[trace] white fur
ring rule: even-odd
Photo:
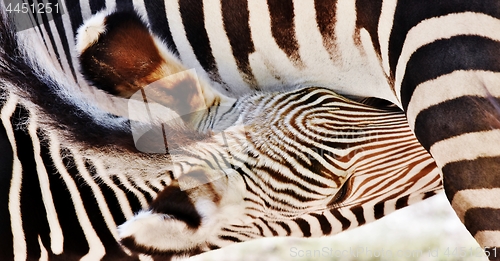
[[[54,203],[52,199],[52,193],[50,189],[49,177],[43,162],[41,155],[41,150],[40,141],[36,133],[38,127],[37,124],[37,114],[32,114],[30,118],[30,123],[28,129],[31,139],[32,137],[33,150],[35,158],[38,179],[39,179],[41,194],[43,199],[44,205],[47,215],[47,219],[50,230],[51,245],[51,249],[54,254],[61,254],[63,251],[63,245],[64,239],[62,229],[60,225],[59,226],[59,221]]]
[[[239,86],[249,88],[248,84],[244,82],[242,77],[239,72],[235,59],[232,53],[232,49],[228,38],[224,28],[220,0],[204,0],[203,3],[204,13],[212,15],[205,16],[205,27],[209,37],[210,45],[218,68],[218,71],[223,81],[233,83],[233,86]]]
[[[439,39],[445,39],[459,35],[477,35],[490,38],[496,41],[500,41],[500,21],[488,15],[470,12],[464,12],[466,13],[451,14],[424,20],[410,30],[407,35],[404,43],[402,51],[397,64],[395,82],[396,94],[401,102],[400,92],[401,88],[401,84],[405,74],[408,61],[413,53],[423,46]]]
[[[500,73],[489,71],[470,71],[458,70],[429,81],[424,82],[417,86],[413,94],[407,109],[408,122],[411,129],[414,129],[415,121],[418,113],[432,106],[440,103],[444,101],[466,96],[473,96],[486,98],[490,95],[494,97],[500,97],[500,89],[494,86],[500,86]]]
[[[263,0],[254,0],[248,1],[249,17],[249,23],[251,31],[251,35],[255,48],[255,53],[258,53],[261,60],[257,65],[263,64],[269,72],[275,77],[279,75],[287,75],[293,77],[284,77],[281,81],[276,83],[282,89],[281,85],[293,85],[296,83],[293,76],[301,74],[300,72],[289,59],[284,51],[277,44],[272,34],[271,25],[271,18],[268,6],[267,1]],[[233,88],[238,88],[238,86],[229,81],[229,85]],[[259,84],[266,84],[263,86],[269,86],[269,83],[264,81],[260,81]],[[253,55],[255,60],[257,56]],[[259,79],[261,77],[255,76]],[[246,92],[249,90],[242,90]]]
[[[89,260],[87,261],[97,260],[103,257],[106,252],[104,247],[91,223],[86,211],[76,183],[72,178],[66,167],[63,163],[60,153],[60,143],[54,132],[49,134],[51,143],[50,152],[54,161],[54,165],[60,174],[62,179],[66,185],[71,196],[71,199],[75,208],[75,212],[89,246],[89,252],[80,260]],[[72,155],[77,155],[76,151],[72,150]]]
[[[468,189],[459,191],[454,195],[452,203],[452,207],[456,212],[461,221],[464,222],[466,212],[470,209],[477,208],[485,208],[500,209],[500,201],[498,200],[500,197],[500,188],[492,188],[490,189],[484,188],[480,189]]]
[[[99,39],[100,35],[106,31],[106,26],[105,24],[106,16],[110,13],[106,11],[103,11],[96,14],[89,19],[77,30],[76,45],[76,49],[78,53],[84,52],[89,46],[93,44]]]
[[[394,15],[398,0],[382,0],[382,6],[380,18],[378,26],[379,42],[381,50],[382,65],[385,75],[390,75],[389,56],[389,41],[394,20]]]
[[[474,237],[478,242],[482,242],[483,247],[484,246],[499,246],[500,244],[500,231],[486,230],[482,230],[477,232],[474,236]],[[495,251],[491,251],[491,255],[495,255]]]
[[[188,228],[185,222],[170,217],[169,215],[154,213],[150,211],[141,211],[128,221],[118,227],[119,236],[122,238],[132,236],[137,244],[153,248],[159,250],[183,250],[198,246],[199,244],[203,243],[205,238],[193,235],[200,230],[192,230]]]
[[[500,144],[500,130],[492,130],[488,131],[485,131],[469,133],[464,134],[437,142],[431,146],[430,151],[431,155],[435,158],[437,164],[440,168],[444,167],[448,163],[466,160],[473,160],[482,157],[496,157],[500,156],[500,147],[497,145]]]
[[[24,238],[24,230],[22,226],[22,222],[20,204],[20,195],[22,183],[22,166],[17,153],[17,148],[15,140],[14,131],[10,122],[10,118],[15,110],[18,101],[17,97],[12,97],[4,106],[0,114],[2,123],[5,128],[8,139],[12,147],[12,152],[14,157],[13,161],[11,182],[9,194],[9,201],[8,206],[10,215],[13,240],[14,243],[13,248],[15,254],[14,259],[15,261],[20,260],[26,260],[27,256],[27,247]]]
[[[243,203],[243,194],[246,190],[244,185],[240,177],[230,177],[227,182],[223,182],[217,181],[213,184],[216,191],[222,194],[221,202],[217,206],[213,201],[194,192],[194,205],[202,221],[200,227],[196,229],[189,228],[184,221],[178,220],[166,214],[155,213],[151,211],[142,211],[138,213],[131,219],[118,227],[118,230],[120,238],[133,237],[136,243],[143,246],[165,251],[178,250],[186,250],[192,248],[205,246],[207,242],[211,237],[216,235],[216,231],[229,222],[236,223],[244,218],[242,214],[244,209]]]
[[[179,52],[179,56],[186,68],[192,69],[196,69],[198,76],[205,79],[209,79],[208,75],[199,62],[196,58],[192,47],[188,40],[184,29],[181,15],[179,9],[179,5],[178,1],[165,1],[166,14],[170,27],[173,39]]]
[[[40,236],[38,236],[38,240],[41,252],[40,257],[39,261],[40,260],[41,261],[49,260],[48,255],[47,249],[44,246],[41,240]]]

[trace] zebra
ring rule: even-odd
[[[500,237],[497,217],[500,210],[497,198],[500,185],[498,179],[500,149],[495,145],[500,143],[499,121],[500,107],[498,103],[499,67],[499,51],[500,7],[498,1],[471,1],[449,0],[436,3],[428,1],[300,1],[206,1],[185,0],[154,3],[145,2],[134,6],[149,23],[151,28],[167,45],[172,53],[189,68],[194,68],[213,82],[212,88],[223,96],[234,97],[260,90],[279,90],[313,86],[328,87],[344,95],[381,98],[393,103],[405,111],[409,125],[424,148],[430,152],[441,170],[446,194],[452,206],[463,223],[487,253],[496,253]],[[125,8],[117,4],[116,9]],[[118,92],[118,96],[128,97]],[[107,8],[114,8],[112,3]]]
[[[257,90],[281,90],[285,87],[325,86],[345,95],[376,97],[390,101],[405,111],[409,125],[424,148],[429,151],[442,171],[446,195],[459,217],[481,246],[494,253],[500,244],[498,191],[500,186],[498,180],[500,149],[495,145],[500,143],[499,121],[500,107],[498,103],[499,67],[499,51],[500,7],[498,1],[470,1],[452,0],[435,2],[425,1],[274,1],[206,1],[184,0],[153,4],[146,1],[135,8],[149,21],[152,29],[187,66],[203,73],[214,82],[213,88],[223,95],[236,96]]]
[[[449,201],[465,225],[482,246],[499,246],[497,222],[489,218],[498,216],[497,192],[499,187],[495,174],[498,169],[498,151],[492,144],[498,143],[498,94],[495,87],[498,83],[497,53],[499,8],[497,1],[477,1],[447,0],[436,3],[428,1],[349,1],[345,0],[289,1],[224,1],[168,0],[163,2],[143,1],[91,1],[87,2],[65,1],[67,15],[55,17],[52,23],[42,19],[40,25],[21,34],[27,41],[41,42],[66,71],[71,71],[82,87],[85,81],[79,78],[76,55],[70,51],[75,44],[72,40],[83,21],[104,8],[121,10],[134,8],[147,20],[151,28],[185,65],[212,80],[214,89],[230,98],[261,90],[279,90],[313,86],[328,87],[343,95],[381,98],[394,103],[405,111],[410,126],[419,140],[435,159],[442,170],[445,189]],[[109,104],[117,105],[121,99],[113,99]]]
[[[221,136],[192,130],[189,126],[163,125],[165,130],[177,138],[169,141],[168,154],[141,153],[135,146],[130,127],[134,120],[112,114],[102,109],[92,100],[87,100],[85,94],[73,91],[74,80],[63,74],[54,79],[36,58],[25,55],[23,43],[14,35],[4,16],[0,25],[0,75],[1,147],[8,155],[2,159],[2,178],[11,182],[3,182],[2,199],[2,227],[1,260],[51,259],[74,260],[134,260],[167,259],[174,256],[192,255],[234,243],[267,236],[297,236],[308,237],[332,234],[370,222],[411,203],[432,196],[441,189],[439,173],[434,161],[415,139],[402,112],[394,107],[379,109],[346,99],[325,88],[311,87],[287,92],[257,93],[234,100],[233,106],[223,116],[231,122]],[[276,155],[276,146],[286,142],[290,135],[298,136],[293,144],[303,147],[303,138],[311,148],[302,152],[291,146],[281,152],[294,157]],[[298,108],[285,116],[271,110],[292,105]],[[276,142],[262,143],[262,135],[266,135]],[[202,178],[216,177],[213,182],[203,183]],[[196,185],[183,190],[181,185]],[[279,128],[290,125],[298,128]]]

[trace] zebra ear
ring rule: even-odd
[[[150,31],[138,15],[132,11],[110,13],[98,13],[79,28],[77,38],[77,48],[81,70],[86,80],[96,87],[114,95],[126,98],[140,99],[149,102],[153,101],[173,110],[181,116],[208,108],[205,100],[213,100],[214,92],[210,86],[205,86],[201,83],[193,70],[187,70],[163,45]]]
[[[118,12],[110,14],[99,13],[86,22],[78,31],[77,40],[77,48],[82,73],[87,80],[97,87],[112,94],[128,98],[142,87],[161,78],[166,74],[182,70],[182,68],[176,68],[179,64],[176,60],[168,61],[160,52],[151,34],[138,15],[133,12]],[[162,66],[166,65],[171,71],[160,72]]]

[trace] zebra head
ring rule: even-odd
[[[121,243],[130,249],[144,253],[167,256],[192,255],[229,244],[267,236],[296,236],[305,237],[327,235],[349,228],[351,222],[344,218],[341,225],[334,225],[331,221],[342,216],[338,210],[354,211],[352,206],[371,197],[367,194],[355,199],[353,195],[360,192],[351,188],[365,179],[386,179],[391,175],[415,176],[426,179],[437,174],[434,163],[413,137],[405,122],[404,114],[393,106],[382,110],[349,100],[323,88],[309,88],[280,93],[259,93],[245,96],[236,100],[221,95],[203,79],[197,79],[150,31],[138,15],[133,12],[99,13],[85,23],[78,31],[77,43],[82,74],[95,86],[111,94],[131,99],[139,92],[138,100],[156,103],[172,109],[188,127],[201,132],[209,131],[209,138],[168,150],[172,159],[172,183],[159,193],[146,210],[141,211],[119,227]],[[374,167],[378,164],[389,164],[375,160],[384,156],[415,163],[387,171]],[[416,186],[405,192],[409,195],[423,188]],[[356,221],[359,226],[366,222],[364,218]],[[438,178],[424,186],[436,185]],[[394,138],[400,142],[395,143],[387,142]],[[351,117],[360,117],[352,122]]]

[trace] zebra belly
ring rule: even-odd
[[[197,1],[165,1],[165,7],[170,26],[172,38],[181,59],[188,68],[195,68],[198,73],[202,72],[216,83],[215,88],[228,96],[237,97],[257,90],[274,91],[295,89],[305,86],[320,86],[330,88],[342,94],[360,96],[372,96],[396,102],[367,30],[356,28],[356,15],[352,14],[354,2],[348,1],[344,4],[338,4],[336,10],[323,10],[312,1],[298,1],[290,3],[289,10],[281,3],[277,7],[267,1],[232,1],[228,3],[215,1],[200,7],[204,14],[204,20],[182,17],[183,6]],[[322,30],[318,24],[318,19],[327,19],[323,16],[337,17],[343,22],[335,24],[334,20]],[[244,5],[242,12],[233,12],[240,5]],[[352,35],[358,30],[360,36],[355,39]],[[239,28],[229,28],[229,24],[237,24]],[[287,42],[282,39],[283,34],[287,34]],[[205,37],[198,36],[205,33]]]

